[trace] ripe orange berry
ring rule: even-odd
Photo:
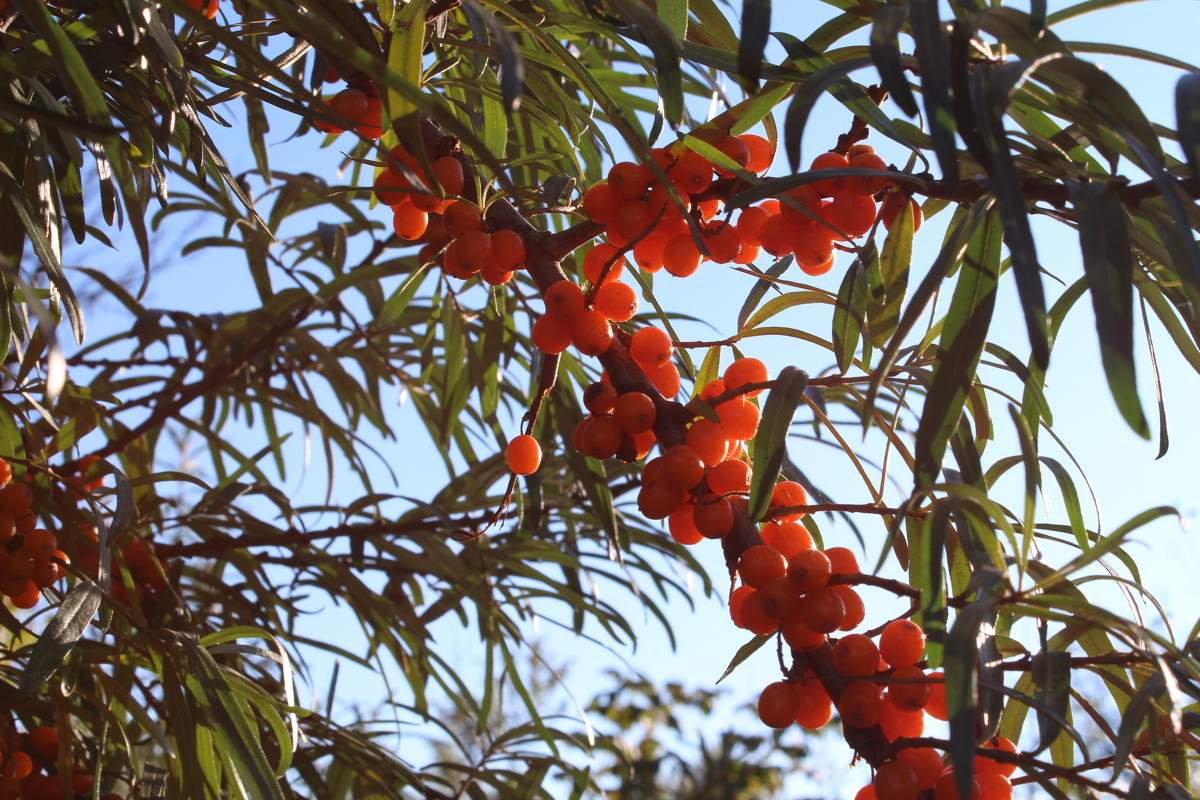
[[[834,547],[823,550],[831,562],[832,574],[855,574],[861,571],[858,559],[852,551],[844,547]]]
[[[612,343],[614,338],[611,324],[600,312],[593,309],[589,309],[581,312],[578,316],[569,323],[571,331],[573,344],[582,354],[590,356],[598,356],[606,351]]]
[[[636,314],[638,307],[638,301],[636,293],[632,287],[627,284],[617,281],[603,284],[595,294],[593,307],[608,319],[615,322],[627,321]]]
[[[679,394],[681,387],[681,379],[678,368],[671,361],[657,366],[650,366],[642,365],[643,371],[659,393],[665,398],[672,399]]]
[[[351,122],[358,122],[368,113],[369,107],[367,95],[359,89],[347,88],[338,92],[329,102],[330,108],[338,115]]]
[[[18,781],[22,780],[30,775],[33,770],[33,765],[32,760],[29,755],[21,751],[15,751],[9,755],[4,764],[3,769],[3,777],[8,778],[12,778]]]
[[[650,430],[656,421],[656,408],[652,399],[646,394],[636,391],[632,391],[621,394],[616,401],[613,413],[619,424],[626,433],[632,434]]]
[[[1000,761],[977,754],[974,758],[974,773],[981,778],[983,774],[992,773],[1007,777],[1014,773],[1017,765],[1011,762]],[[1010,740],[1001,736],[997,736],[989,743],[984,745],[984,749],[993,749],[1013,754],[1017,752],[1016,745]]]
[[[726,438],[724,429],[720,423],[704,418],[700,418],[693,421],[686,433],[686,443],[707,466],[712,467],[724,460],[728,452],[728,442]]]
[[[840,153],[830,151],[819,155],[810,164],[810,170],[836,169],[848,167],[848,159]],[[845,182],[845,178],[834,178],[816,181],[811,185],[824,196],[830,196],[839,194]]]
[[[571,344],[572,336],[569,323],[550,314],[544,314],[535,321],[531,330],[531,338],[534,345],[543,352],[550,354],[562,353]]]
[[[693,151],[686,151],[681,153],[673,165],[668,168],[667,177],[681,193],[696,194],[702,192],[711,185],[713,178],[713,169],[711,164],[701,156]]]
[[[29,733],[28,744],[30,750],[43,759],[52,760],[57,758],[59,737],[56,729],[48,726],[37,726]]]
[[[406,241],[414,241],[420,238],[425,232],[428,226],[428,214],[410,203],[401,202],[392,205],[393,213],[393,228],[397,236]]]
[[[869,232],[877,216],[877,205],[872,197],[844,193],[835,196],[832,203],[822,207],[819,216],[831,225],[834,229],[850,238],[857,238]]]
[[[582,436],[583,446],[583,451],[586,455],[599,459],[604,459],[612,457],[620,447],[623,435],[619,425],[611,415],[595,416],[583,432]]]
[[[482,227],[482,216],[478,207],[472,203],[460,200],[455,200],[443,211],[443,221],[446,231],[451,237],[458,238],[472,231],[479,231]]]
[[[748,384],[766,382],[769,378],[769,373],[764,363],[756,358],[744,357],[736,360],[727,367],[721,377],[727,390],[737,390]],[[762,393],[762,388],[744,393],[748,397],[753,397]]]
[[[210,20],[215,18],[219,10],[219,0],[186,0],[188,5],[196,11],[203,11],[205,17]]]
[[[797,612],[780,621],[780,632],[786,642],[791,649],[802,652],[809,652],[822,646],[827,640],[826,635],[812,630],[805,622],[802,615]]]
[[[808,730],[816,730],[822,727],[832,719],[833,703],[823,685],[817,679],[811,679],[797,684],[796,692],[800,703],[800,709],[796,718],[797,723]]]
[[[913,198],[906,198],[902,195],[897,194],[887,198],[883,205],[881,215],[885,228],[890,230],[898,214],[903,208],[906,200],[913,216],[913,228],[914,232],[920,229],[923,222],[923,213],[921,205]]]
[[[752,206],[743,209],[738,218],[736,225],[739,236],[745,244],[761,245],[760,236],[764,222],[772,215],[760,206]]]
[[[776,549],[786,558],[790,560],[796,553],[813,547],[814,541],[808,530],[801,524],[797,522],[787,522],[783,523],[770,523],[776,527],[771,529],[769,536],[765,527],[763,533],[764,541]]]
[[[799,611],[802,597],[794,582],[788,579],[785,575],[781,575],[765,582],[759,589],[759,601],[764,613],[777,620],[786,620],[794,617]]]
[[[787,563],[783,556],[771,547],[764,545],[755,545],[746,549],[741,555],[738,566],[738,573],[744,583],[759,588],[772,579],[786,576]]]
[[[1012,783],[1008,777],[997,773],[976,773],[975,778],[981,789],[981,800],[1012,800],[1013,794]]]
[[[900,749],[897,755],[898,760],[906,764],[912,768],[917,779],[918,787],[922,790],[932,789],[944,770],[943,758],[940,753],[932,748],[926,747]]]
[[[845,617],[845,608],[839,595],[827,587],[808,592],[801,600],[799,611],[808,627],[818,633],[828,634],[838,629]]]
[[[709,490],[716,494],[744,493],[749,491],[752,473],[750,464],[740,459],[734,458],[729,458],[717,464],[710,469],[706,477]]]
[[[492,255],[491,235],[479,230],[474,230],[465,233],[457,238],[455,244],[455,252],[459,263],[468,270],[479,271],[490,264]]]
[[[618,395],[612,384],[600,381],[587,385],[583,394],[583,401],[586,408],[594,414],[605,414],[613,412]]]
[[[761,693],[758,702],[758,713],[760,720],[769,727],[780,729],[786,728],[794,722],[799,711],[799,700],[790,682],[778,681],[768,685]]]
[[[651,173],[645,166],[627,161],[615,163],[608,173],[608,185],[614,193],[623,199],[633,199],[638,198],[648,189],[651,182]]]
[[[884,762],[878,766],[873,784],[878,797],[890,800],[917,800],[920,791],[916,774],[908,765],[898,760]]]
[[[651,367],[659,367],[670,362],[673,355],[674,349],[670,336],[664,331],[651,325],[639,329],[631,337],[629,348],[630,355],[638,365],[644,368]]]
[[[13,472],[11,464],[6,459],[0,459],[0,488],[7,486],[13,477]]]
[[[512,271],[519,269],[524,265],[526,254],[525,244],[520,235],[510,229],[502,229],[492,234],[492,260],[494,265],[505,270]]]
[[[715,410],[728,439],[749,440],[756,434],[761,417],[761,413],[758,407],[744,397],[737,397],[718,405]]]
[[[585,212],[591,220],[605,224],[611,222],[623,199],[613,189],[608,183],[599,183],[592,186],[584,195],[582,203]]]
[[[663,460],[665,480],[674,487],[684,490],[689,490],[697,486],[704,479],[704,464],[694,450],[686,445],[674,445],[663,454]]]
[[[632,251],[634,260],[640,269],[648,273],[653,273],[662,269],[664,265],[665,248],[668,240],[656,235],[650,235],[637,242]]]
[[[373,184],[373,190],[376,197],[381,203],[391,206],[407,201],[410,195],[407,190],[410,186],[409,182],[403,177],[387,169],[380,171]]]
[[[929,685],[930,692],[929,697],[924,707],[925,712],[936,719],[948,722],[947,699],[943,672],[930,672],[925,676],[932,681]]]
[[[794,555],[789,561],[787,574],[790,579],[797,582],[803,592],[811,592],[825,587],[828,583],[831,573],[831,565],[827,556],[819,550],[802,550]]]
[[[840,631],[850,631],[857,627],[865,619],[865,607],[860,595],[851,587],[847,585],[835,585],[830,588],[842,598],[846,611],[846,616],[839,627]]]
[[[701,253],[690,233],[679,233],[666,241],[664,248],[662,259],[663,266],[669,274],[675,277],[688,277],[692,275],[698,270],[703,258]]]
[[[898,619],[888,624],[881,633],[879,646],[881,655],[893,668],[912,666],[921,660],[925,642],[925,635],[921,628],[910,620]]]
[[[734,518],[733,507],[729,500],[710,494],[705,496],[695,505],[694,521],[697,528],[706,538],[715,539],[723,538],[732,529]]]
[[[623,272],[627,261],[620,254],[620,249],[607,242],[601,242],[594,245],[584,257],[583,269],[585,278],[594,285],[618,280]]]
[[[528,475],[534,473],[540,467],[542,455],[540,445],[534,436],[523,434],[515,437],[509,441],[506,450],[506,460],[510,470],[517,475]]]
[[[696,528],[694,520],[694,505],[686,502],[668,516],[668,530],[675,541],[683,545],[693,545],[703,540],[703,534]]]
[[[25,535],[22,549],[36,560],[46,559],[58,549],[57,537],[50,531],[39,528],[31,531]]]
[[[879,800],[875,790],[874,784],[870,784],[859,789],[854,798],[854,800]]]
[[[851,634],[838,640],[833,649],[833,657],[834,665],[843,676],[852,677],[869,677],[875,674],[879,659],[879,651],[874,641],[863,634]]]
[[[846,191],[857,195],[872,196],[883,190],[889,184],[889,179],[882,176],[859,176],[846,179],[845,184]],[[858,169],[887,170],[887,164],[884,159],[872,152],[852,155],[849,160],[848,167]]]
[[[773,633],[779,628],[779,621],[766,614],[760,601],[758,590],[750,588],[739,608],[739,614],[740,626],[757,635],[764,635]]]
[[[738,137],[746,145],[749,156],[746,166],[747,170],[756,173],[765,172],[770,166],[773,160],[774,151],[772,145],[766,138],[753,134],[743,134]]]
[[[918,667],[914,666],[896,668],[891,674],[887,690],[888,697],[894,706],[901,711],[915,712],[923,709],[928,701],[930,693],[930,685],[925,682],[925,672]]]
[[[434,160],[430,166],[437,184],[446,195],[460,195],[464,186],[465,178],[462,163],[456,158],[452,156],[445,156]]]
[[[794,521],[799,519],[803,516],[803,512],[797,511],[782,513],[778,509],[809,505],[807,492],[801,484],[793,481],[782,481],[774,486],[769,506],[773,517],[778,521]]]
[[[883,704],[882,694],[878,686],[864,681],[853,681],[846,685],[838,699],[836,705],[844,725],[860,728],[871,727],[877,723]]]
[[[796,239],[796,224],[781,214],[775,214],[768,217],[763,223],[759,231],[760,247],[767,253],[778,258],[791,253]]]
[[[933,794],[934,800],[982,800],[982,791],[978,781],[972,778],[969,795],[965,798],[960,793],[957,786],[954,770],[946,770],[934,785]]]
[[[833,231],[823,226],[815,224],[797,225],[795,238],[793,242],[792,251],[797,263],[806,274],[811,274],[809,270],[818,269],[835,256],[835,248],[833,240]]]
[[[570,322],[579,316],[584,310],[585,297],[581,288],[572,281],[564,279],[554,282],[546,291],[544,297],[546,313],[566,322]]]
[[[627,199],[622,202],[608,226],[608,233],[610,238],[620,239],[624,243],[647,234],[648,230],[655,224],[656,214],[645,201],[638,199]]]
[[[685,496],[683,491],[675,488],[664,482],[660,482],[642,488],[639,492],[637,499],[639,511],[649,519],[663,519],[668,518],[684,506]]]

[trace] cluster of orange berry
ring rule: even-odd
[[[127,605],[130,600],[129,591],[124,576],[127,571],[136,598],[140,601],[165,589],[172,564],[156,555],[152,541],[135,538],[125,545],[121,551],[124,567],[116,570],[113,575],[110,591],[112,596],[117,602]],[[85,526],[83,530],[86,538],[80,542],[79,565],[81,571],[93,579],[97,578],[99,566],[99,538],[90,527]]]
[[[11,751],[6,747],[0,747],[0,800],[56,800],[62,796],[60,777],[55,771],[59,753],[59,736],[57,730],[48,726],[37,726],[27,734],[16,734],[8,744],[12,747]],[[91,796],[95,778],[91,771],[81,766],[75,766],[69,776],[70,795],[74,797]]]
[[[976,755],[973,759],[972,778],[968,798],[964,799],[958,787],[954,770],[947,767],[941,754],[935,749],[926,747],[900,748],[895,758],[879,765],[872,783],[859,790],[854,800],[918,800],[924,792],[932,790],[932,800],[1012,800],[1014,792],[1010,777],[1015,771],[1016,764],[1006,761],[1000,761],[985,755]],[[1012,754],[1017,753],[1014,743],[1004,737],[997,736],[984,748]]]
[[[12,467],[7,461],[0,459],[0,545],[0,590],[17,608],[28,609],[36,605],[41,596],[41,590],[58,582],[65,574],[65,565],[70,563],[68,556],[58,548],[57,538],[52,532],[38,527],[36,516],[32,510],[33,494],[26,484],[12,482]]]
[[[382,105],[375,87],[373,83],[367,83],[368,91],[352,87],[348,87],[339,91],[326,102],[322,102],[320,111],[350,123],[350,127],[362,137],[375,140],[381,138],[383,134],[381,123]],[[329,134],[341,134],[347,129],[335,123],[315,118],[312,125],[319,131]],[[337,72],[331,68],[326,73],[325,82],[333,82],[341,79]],[[210,7],[210,18],[216,14],[215,0]]]

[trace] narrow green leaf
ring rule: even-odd
[[[876,13],[870,36],[870,49],[871,57],[880,75],[882,84],[898,107],[909,117],[914,117],[920,112],[908,81],[902,61],[899,43],[899,34],[908,17],[908,8],[903,6],[882,6]]]
[[[753,476],[747,511],[749,518],[756,522],[763,517],[768,507],[772,491],[786,454],[787,435],[797,407],[803,400],[808,378],[807,373],[793,366],[787,366],[779,373],[763,407],[760,425],[754,441]]]
[[[1049,747],[1067,725],[1069,711],[1072,670],[1070,652],[1044,650],[1033,656],[1031,673],[1037,690],[1036,698],[1041,704],[1036,711],[1040,739],[1039,750]]]
[[[62,603],[38,640],[22,673],[19,691],[23,694],[30,694],[38,691],[54,672],[60,668],[84,633],[100,605],[101,594],[97,585],[88,579],[76,584],[63,599]]]
[[[985,344],[993,310],[1000,268],[1001,236],[995,213],[988,215],[983,225],[975,231],[967,247],[949,309],[944,319],[929,389],[918,427],[914,449],[916,461],[914,475],[917,488],[924,488],[936,482],[947,443],[962,414],[967,394],[975,379],[975,372]]]
[[[743,78],[748,92],[757,90],[771,23],[771,0],[743,0],[738,51],[738,67],[737,74]]]
[[[938,0],[913,0],[909,7],[912,32],[916,47],[915,55],[919,62],[926,119],[943,178],[947,180],[958,180],[958,156],[955,138],[955,120],[949,81],[950,71],[949,45],[946,32],[939,16]]]
[[[1134,431],[1144,438],[1149,438],[1150,430],[1138,396],[1134,359],[1133,256],[1126,215],[1121,200],[1105,184],[1068,182],[1068,189],[1077,214],[1080,245],[1091,296],[1102,360],[1110,390],[1122,416]]]
[[[910,205],[907,201],[895,218],[885,240],[879,259],[880,282],[877,287],[873,286],[866,310],[866,318],[872,344],[876,347],[883,347],[895,331],[904,305],[911,265],[915,217]]]
[[[674,129],[682,123],[684,110],[681,60],[682,54],[679,43],[659,16],[642,3],[629,0],[609,0],[632,26],[625,32],[627,36],[634,36],[649,48],[654,58],[656,68],[654,76],[666,121]]]
[[[1193,180],[1200,181],[1200,71],[1181,77],[1176,86],[1175,99],[1175,109],[1178,135],[1187,162],[1192,174]]]
[[[764,277],[757,280],[748,293],[738,314],[737,329],[743,330],[750,315],[764,296],[776,283],[770,278],[777,278],[784,274],[794,261],[793,256],[789,254],[775,262],[766,272]]]
[[[731,674],[739,665],[745,661],[755,652],[760,649],[767,643],[773,639],[774,635],[759,635],[741,647],[734,656],[725,670],[716,682],[718,684]]]
[[[868,291],[865,269],[861,258],[856,258],[845,274],[839,290],[832,321],[833,328],[832,337],[836,361],[841,374],[845,374],[851,366],[861,338],[865,320]]]
[[[425,44],[425,13],[430,0],[410,0],[394,18],[390,38],[388,42],[387,67],[409,86],[419,90],[422,82],[422,61]],[[418,109],[408,94],[390,83],[386,94],[388,115],[394,120],[410,118]]]
[[[861,57],[843,62],[829,63],[806,78],[794,95],[785,114],[783,138],[784,148],[793,172],[800,172],[804,169],[801,158],[801,143],[809,116],[818,99],[827,91],[845,91],[850,82],[846,74],[870,65],[871,61],[869,57]]]
[[[944,675],[950,738],[950,764],[954,768],[959,794],[969,796],[972,783],[977,729],[975,707],[977,686],[976,667],[979,654],[979,639],[983,626],[994,611],[995,600],[989,597],[974,602],[959,611],[948,635],[944,661]]]

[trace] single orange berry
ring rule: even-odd
[[[613,414],[625,432],[631,434],[643,432],[652,428],[656,420],[656,408],[652,399],[646,394],[636,391],[632,391],[621,394],[616,401]]]
[[[628,321],[637,313],[638,305],[637,295],[632,287],[627,284],[617,281],[604,283],[596,292],[593,307],[608,319],[615,322]]]
[[[878,797],[890,800],[917,800],[920,791],[917,776],[910,766],[898,760],[884,762],[878,766],[873,784]]]
[[[546,291],[544,297],[546,313],[566,322],[570,322],[580,315],[584,311],[585,297],[581,288],[572,281],[564,279],[555,282]]]
[[[594,414],[604,414],[611,413],[614,409],[618,394],[613,384],[600,381],[587,385],[584,391],[583,400],[585,407]]]
[[[779,552],[766,545],[753,545],[745,550],[742,554],[738,565],[738,573],[744,583],[759,588],[772,579],[786,576],[787,562]]]
[[[673,355],[674,349],[670,336],[664,331],[652,326],[647,326],[636,331],[631,338],[629,348],[630,354],[634,361],[644,368],[649,367],[659,367],[670,362]]]
[[[614,338],[611,324],[600,312],[593,309],[589,309],[581,312],[578,316],[569,323],[571,331],[573,343],[580,353],[590,356],[598,356],[606,351],[612,343]]]
[[[892,668],[912,666],[921,659],[925,643],[925,635],[921,628],[910,620],[900,619],[889,622],[881,634],[879,646],[881,655]]]
[[[735,458],[727,458],[710,469],[706,477],[709,490],[716,494],[744,493],[749,492],[752,474],[752,468],[748,462]]]
[[[878,686],[864,681],[853,681],[846,685],[836,703],[839,714],[844,724],[851,727],[862,728],[871,727],[877,723],[883,704],[882,694]]]
[[[758,714],[761,721],[769,727],[777,729],[786,728],[794,722],[799,711],[799,700],[790,682],[778,681],[768,685],[761,693],[758,702]]]
[[[528,475],[534,473],[540,467],[542,455],[540,445],[534,436],[522,434],[509,441],[506,450],[506,459],[510,470],[518,475]]]
[[[531,338],[535,346],[542,351],[549,354],[555,354],[563,352],[571,344],[572,336],[569,323],[550,314],[544,314],[535,321],[531,330]]]

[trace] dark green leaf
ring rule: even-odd
[[[958,179],[958,159],[955,138],[955,121],[949,82],[950,69],[949,48],[946,31],[939,16],[938,0],[914,0],[910,5],[911,28],[916,47],[916,57],[920,64],[923,96],[927,122],[944,180]]]
[[[771,23],[771,0],[743,0],[742,6],[741,25],[738,49],[738,74],[744,79],[748,91],[757,90]]]
[[[1178,136],[1194,181],[1200,182],[1200,72],[1182,76],[1176,85],[1175,100],[1175,108]]]
[[[991,320],[1000,268],[1001,237],[995,213],[988,215],[983,225],[977,229],[968,244],[949,309],[944,320],[929,390],[916,435],[914,476],[918,489],[932,485],[937,479],[946,445],[962,414],[966,396],[975,380],[975,371],[982,353]]]
[[[994,612],[995,599],[987,598],[972,603],[959,611],[948,635],[944,659],[945,686],[950,738],[950,764],[954,768],[959,794],[969,797],[973,774],[977,729],[975,708],[977,685],[976,671],[979,652],[979,640],[983,627]]]
[[[759,635],[741,647],[734,656],[730,663],[720,677],[716,681],[718,684],[727,677],[742,663],[750,656],[764,645],[773,639],[774,635]]]
[[[1044,708],[1038,707],[1037,718],[1040,738],[1039,749],[1046,749],[1061,732],[1069,712],[1072,669],[1070,652],[1041,651],[1032,658],[1032,677],[1037,690],[1037,699]]]
[[[101,594],[97,585],[88,579],[76,584],[67,595],[35,645],[21,676],[20,690],[24,695],[36,692],[64,662],[84,633],[100,605]]]
[[[870,36],[870,49],[871,57],[880,75],[881,81],[891,98],[904,113],[911,117],[916,116],[919,111],[903,66],[899,44],[899,34],[908,17],[908,9],[903,6],[882,6],[876,13]]]
[[[796,410],[803,400],[808,378],[807,373],[792,366],[787,366],[779,373],[763,407],[760,425],[754,441],[753,475],[747,513],[751,521],[758,521],[766,513],[775,482],[786,455],[787,435]]]
[[[833,327],[832,340],[839,371],[844,375],[852,364],[864,328],[868,291],[864,265],[861,258],[856,258],[845,274],[839,290],[832,323]]]

